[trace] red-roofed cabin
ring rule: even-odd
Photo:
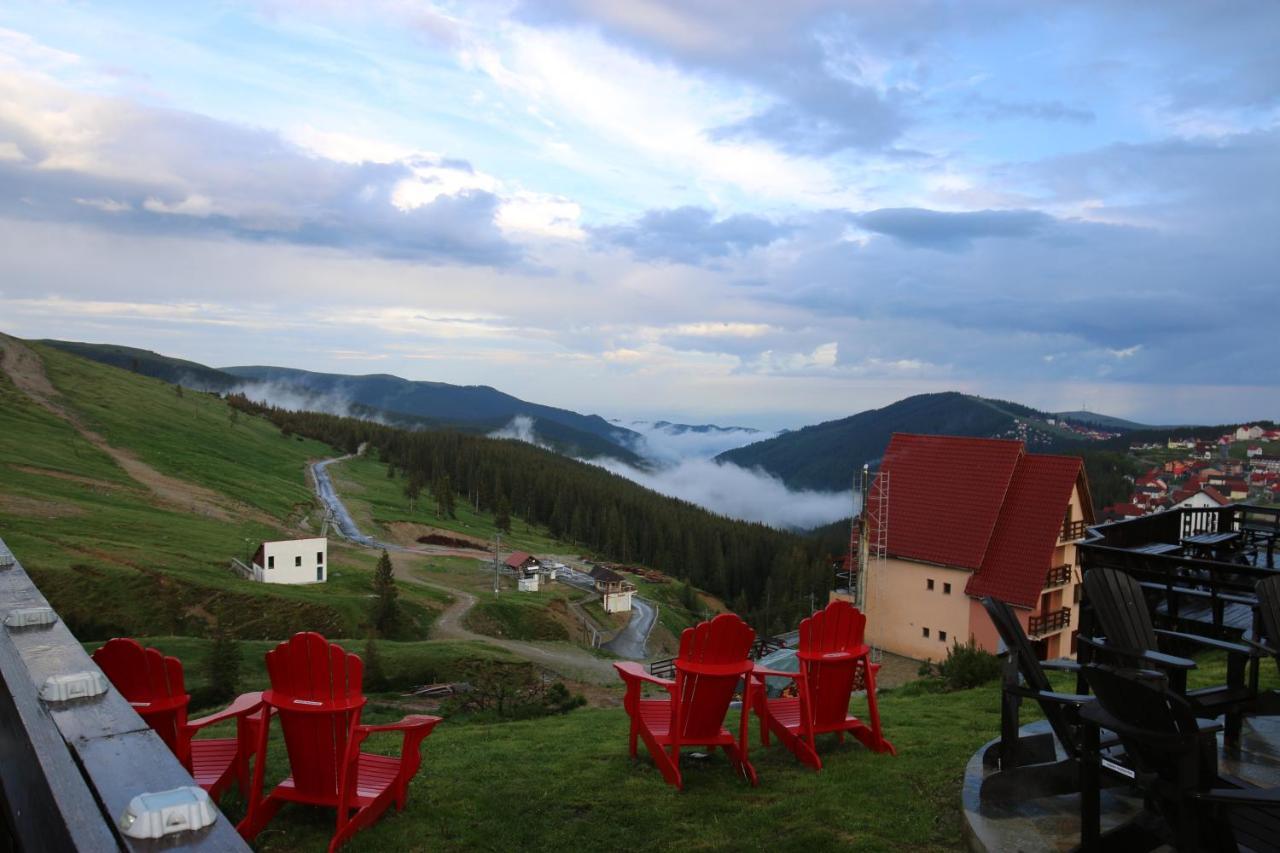
[[[505,565],[513,571],[517,579],[517,586],[520,591],[538,592],[546,581],[553,580],[555,576],[554,570],[547,570],[539,560],[526,552],[516,551],[505,560]]]
[[[1081,458],[1027,453],[1022,441],[1012,440],[894,434],[880,467],[887,480],[886,560],[869,560],[864,603],[871,642],[883,649],[913,658],[941,660],[953,642],[965,642],[971,637],[986,650],[999,652],[999,639],[979,599],[987,594],[1011,604],[1044,659],[1073,656],[1079,592],[1075,545],[1095,519]],[[875,512],[869,511],[869,539],[876,542]]]

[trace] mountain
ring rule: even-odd
[[[1067,420],[1073,423],[1097,427],[1103,429],[1124,432],[1154,428],[1153,426],[1085,410],[1054,413],[1055,418]]]
[[[288,408],[351,415],[413,429],[449,429],[482,434],[505,432],[516,417],[525,416],[532,422],[508,436],[546,445],[566,455],[591,459],[609,456],[642,468],[646,462],[633,451],[639,436],[631,430],[611,424],[602,418],[527,402],[486,386],[458,386],[434,382],[416,382],[389,375],[349,376],[265,366],[220,369],[127,346],[43,339],[39,343],[104,364],[193,389],[218,393],[242,392],[256,400]]]
[[[54,340],[40,340],[39,343],[88,359],[193,389],[218,392],[224,392],[240,384],[241,380],[222,371],[193,362],[161,355],[152,351],[119,345],[101,344]]]
[[[715,459],[749,468],[758,467],[778,477],[793,489],[841,490],[849,488],[853,477],[864,463],[877,463],[893,432],[1020,438],[1036,449],[1049,450],[1072,441],[1074,435],[1046,422],[1052,416],[1019,404],[983,398],[954,392],[915,395],[882,408],[814,425],[720,454]]]
[[[591,445],[592,455],[614,455],[634,462],[630,447],[640,437],[631,430],[610,423],[599,415],[584,415],[568,410],[528,402],[487,386],[460,386],[437,382],[413,381],[386,374],[355,376],[267,366],[222,367],[224,372],[245,380],[279,386],[286,392],[298,391],[369,407],[381,411],[426,418],[430,420],[490,431],[502,429],[521,416],[533,419],[534,432],[549,443],[556,435],[571,442],[579,433],[594,437],[595,441],[577,439],[578,443]],[[601,453],[605,443],[612,449],[610,454]]]

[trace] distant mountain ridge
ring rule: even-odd
[[[1048,451],[1081,445],[1080,437],[1055,423],[1060,417],[1019,404],[953,392],[914,395],[882,408],[810,426],[720,454],[715,459],[748,468],[759,468],[778,477],[792,489],[828,490],[847,489],[863,464],[877,464],[893,432],[1023,439],[1032,450]]]
[[[351,376],[266,366],[250,366],[219,369],[133,347],[43,339],[43,344],[92,360],[190,388],[223,394],[239,390],[273,405],[350,415],[412,428],[451,429],[475,433],[499,432],[520,416],[531,418],[536,438],[562,454],[587,458],[610,456],[641,467],[646,462],[632,450],[640,436],[597,415],[584,415],[568,410],[531,403],[487,386],[458,386],[445,383],[408,380],[385,374]]]
[[[1126,432],[1130,431],[1161,428],[1156,425],[1144,424],[1116,417],[1084,410],[1054,413],[1054,417],[1083,425],[1094,426],[1104,429]]]

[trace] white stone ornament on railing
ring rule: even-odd
[[[11,567],[17,563],[13,555],[0,549],[0,569],[6,569]]]
[[[8,612],[4,619],[4,625],[10,629],[52,625],[57,622],[57,614],[51,607],[30,607],[28,608],[17,608]]]
[[[63,702],[75,699],[94,697],[106,693],[108,686],[107,679],[101,671],[86,671],[49,677],[40,689],[40,697],[47,702]]]
[[[182,832],[202,829],[214,823],[217,813],[207,793],[199,787],[189,786],[165,791],[141,794],[133,797],[120,820],[120,828],[126,836],[137,839],[156,839]]]

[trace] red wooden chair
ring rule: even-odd
[[[158,734],[196,781],[216,802],[234,780],[246,795],[249,789],[248,760],[255,741],[255,732],[261,718],[261,699],[259,693],[242,694],[225,710],[191,721],[186,718],[190,696],[185,692],[182,664],[177,658],[165,655],[155,648],[145,648],[131,638],[113,638],[92,654],[94,661],[140,716]],[[237,721],[237,735],[233,738],[193,739],[202,728],[231,719]]]
[[[763,669],[757,665],[753,672],[753,707],[761,722],[761,741],[767,747],[771,732],[804,763],[819,771],[823,767],[815,746],[815,735],[835,732],[843,743],[845,731],[851,733],[869,749],[896,754],[894,747],[883,737],[876,695],[875,675],[880,665],[870,662],[870,649],[864,642],[866,616],[846,601],[833,601],[824,609],[803,620],[800,625],[798,654],[799,671],[794,673]],[[765,698],[764,681],[768,677],[791,678],[798,683],[798,696],[791,698]],[[850,696],[860,680],[866,691],[870,725],[849,713]]]
[[[637,737],[643,739],[653,759],[667,782],[682,789],[682,777],[679,767],[680,748],[687,746],[722,747],[737,771],[755,785],[759,779],[748,760],[747,729],[749,702],[745,690],[738,740],[722,726],[731,700],[753,665],[748,656],[756,634],[735,614],[723,614],[682,632],[674,681],[652,676],[638,662],[613,663],[627,687],[624,706],[630,718],[629,751],[634,759],[637,755]],[[647,699],[641,697],[643,684],[653,684],[666,690],[669,698]]]
[[[393,800],[398,810],[404,809],[408,785],[420,766],[420,744],[440,721],[440,717],[413,715],[389,725],[362,725],[359,720],[366,701],[362,691],[363,664],[360,658],[314,632],[297,633],[265,656],[271,688],[262,694],[267,719],[260,728],[248,813],[237,827],[243,837],[252,841],[286,801],[337,808],[337,825],[328,850],[335,851],[356,832],[374,822]],[[261,795],[271,717],[279,717],[292,774],[276,786],[265,799]],[[404,740],[399,758],[360,752],[360,745],[370,734],[401,731]]]

